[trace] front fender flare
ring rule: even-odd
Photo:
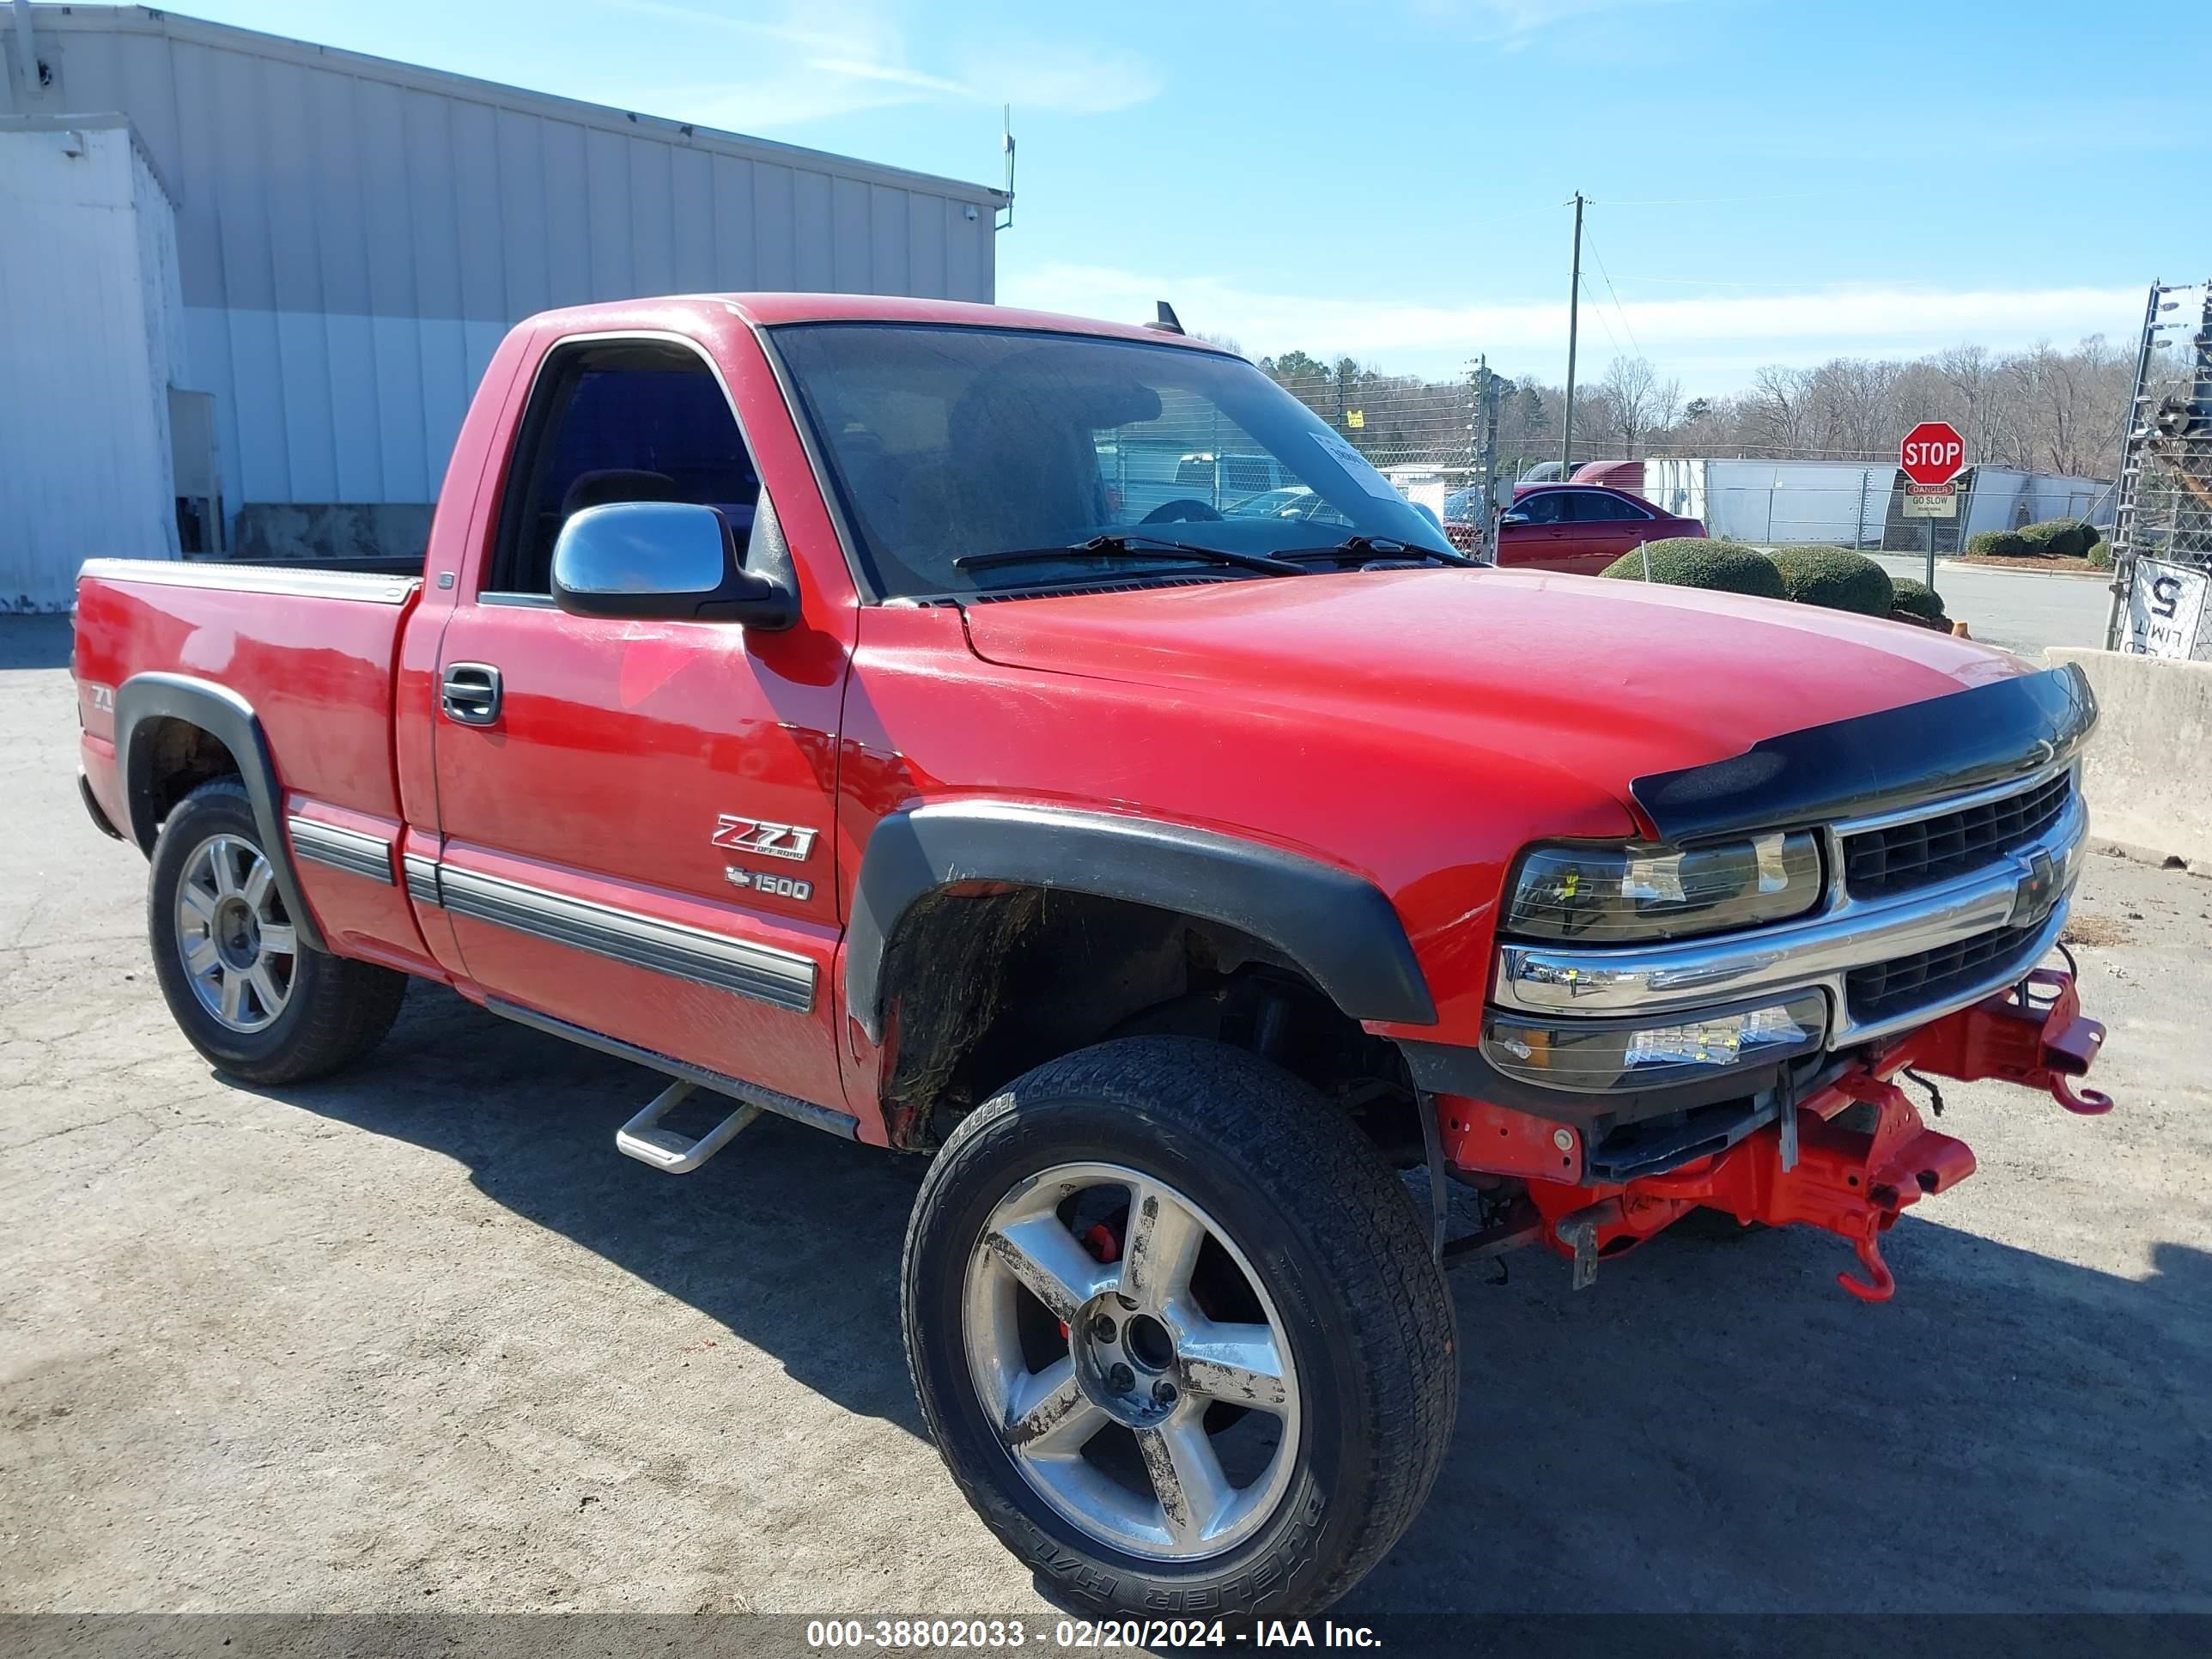
[[[1270,945],[1295,963],[1351,1018],[1419,1024],[1435,1023],[1435,1006],[1403,925],[1389,899],[1371,882],[1343,869],[1268,845],[1180,825],[1104,813],[996,801],[957,801],[920,805],[884,817],[870,836],[856,883],[846,947],[847,1008],[872,1041],[881,1041],[886,1012],[881,1005],[884,954],[908,908],[933,890],[967,882],[1006,882],[1127,901],[1231,926]]]
[[[161,672],[134,675],[118,688],[115,698],[115,742],[124,781],[129,836],[150,858],[159,830],[149,733],[140,731],[149,721],[170,718],[204,730],[223,744],[235,762],[280,893],[300,938],[313,949],[328,951],[299,884],[283,824],[283,792],[264,732],[251,705],[235,691],[213,682]]]

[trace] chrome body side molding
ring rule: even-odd
[[[295,853],[299,858],[388,885],[393,884],[392,842],[386,838],[295,816],[288,818],[288,830]]]
[[[814,1006],[817,968],[802,955],[574,898],[441,862],[436,867],[437,902],[452,914],[465,915],[634,966],[746,996],[795,1012],[810,1012]]]

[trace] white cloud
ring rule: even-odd
[[[1703,391],[1728,391],[1747,368],[1774,362],[1811,363],[1835,355],[1910,356],[1964,342],[2008,348],[2049,337],[2066,343],[2089,332],[2122,333],[2142,305],[2138,289],[1953,289],[1867,286],[1646,301],[1583,306],[1581,349],[1583,362],[1597,367],[1616,351],[1640,353]],[[1437,372],[1483,351],[1505,373],[1562,372],[1568,320],[1565,301],[1457,306],[1351,295],[1314,296],[1258,290],[1212,276],[1139,272],[1106,267],[1052,263],[1031,270],[1001,268],[998,297],[1005,304],[1110,318],[1144,319],[1158,298],[1171,301],[1187,327],[1235,337],[1253,356],[1299,348],[1325,359],[1347,354],[1400,372]]]
[[[1068,114],[1108,114],[1149,101],[1162,91],[1162,76],[1151,63],[1135,52],[1122,48],[1077,46],[1031,40],[991,42],[967,55],[970,67],[965,79],[969,95],[986,102],[1012,102],[1018,115],[1026,110]]]
[[[1413,10],[1426,21],[1449,27],[1474,38],[1518,45],[1550,27],[1602,13],[1676,3],[1678,0],[1415,0]]]
[[[738,36],[747,44],[729,60],[744,65],[744,73],[729,80],[635,86],[606,94],[620,105],[746,131],[760,131],[875,108],[921,103],[1012,104],[1020,111],[1079,115],[1112,112],[1148,100],[1161,90],[1161,76],[1146,58],[1128,49],[1044,39],[1010,40],[999,35],[971,41],[931,30],[926,63],[911,46],[893,6],[882,0],[793,5],[777,21],[727,15],[677,0],[605,0],[618,9],[688,32],[709,31]]]

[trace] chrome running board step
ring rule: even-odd
[[[623,1153],[670,1173],[687,1173],[697,1168],[763,1112],[771,1113],[848,1139],[857,1139],[858,1122],[853,1116],[660,1054],[497,998],[489,998],[483,1005],[489,1012],[521,1024],[653,1070],[673,1082],[617,1133],[617,1146]],[[696,1140],[660,1127],[659,1121],[695,1090],[730,1101],[736,1109],[714,1131]]]
[[[690,1081],[678,1080],[672,1083],[616,1133],[616,1146],[623,1153],[669,1174],[687,1174],[700,1167],[763,1115],[763,1107],[742,1103],[714,1128],[696,1139],[658,1126],[667,1114],[698,1091]]]

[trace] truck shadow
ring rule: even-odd
[[[1607,1268],[1592,1292],[1571,1293],[1561,1263],[1525,1253],[1500,1287],[1476,1267],[1454,1277],[1463,1357],[1458,1435],[1425,1510],[1401,1545],[1340,1607],[1346,1618],[1419,1611],[1519,1613],[1717,1608],[1751,1613],[2212,1608],[2212,1255],[2176,1243],[2156,1246],[2154,1275],[2141,1282],[2077,1267],[1929,1222],[1907,1218],[1887,1245],[1901,1293],[1888,1307],[1862,1307],[1832,1282],[1850,1255],[1838,1241],[1793,1230],[1708,1242],[1668,1237]],[[613,1127],[659,1085],[649,1073],[497,1019],[450,994],[418,987],[386,1047],[355,1074],[279,1095],[301,1109],[437,1151],[465,1164],[484,1194],[709,1315],[838,1406],[922,1432],[896,1340],[898,1251],[922,1164],[765,1119],[709,1168],[674,1182],[612,1152]]]

